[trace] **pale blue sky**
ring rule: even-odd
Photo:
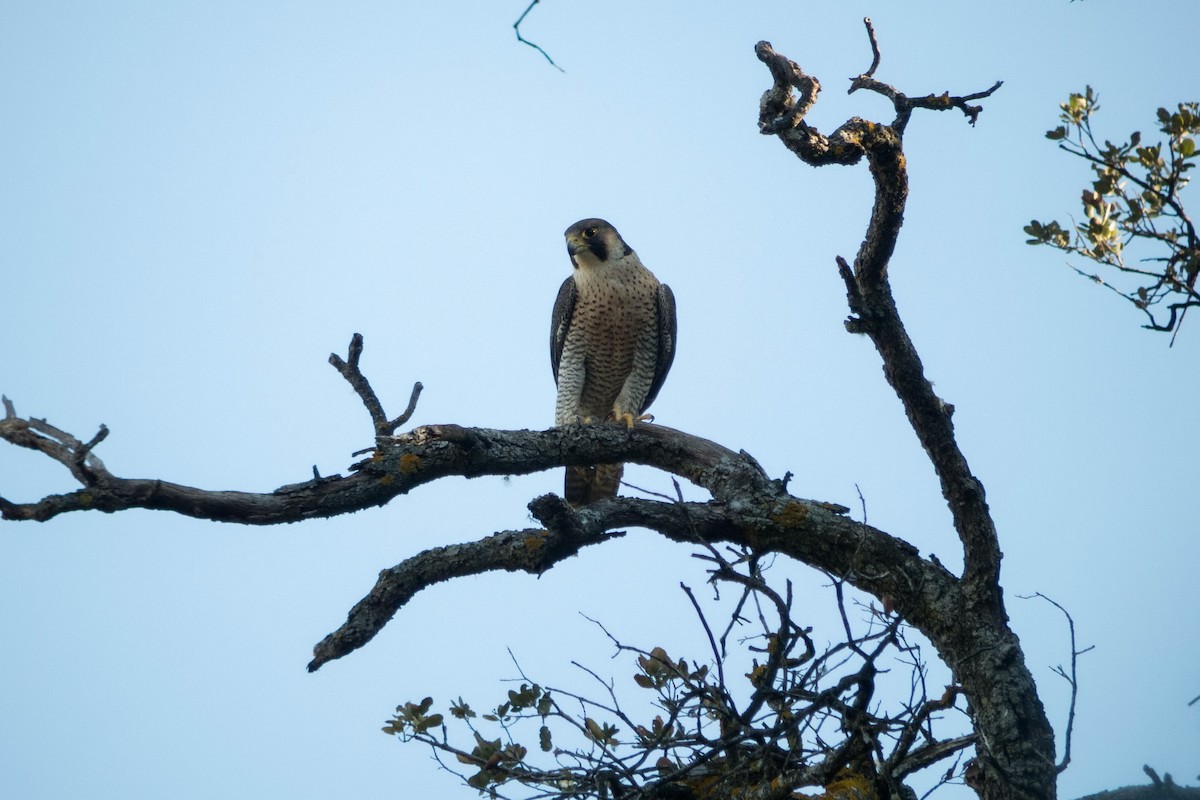
[[[1001,533],[1009,608],[1055,727],[1062,731],[1068,692],[1049,669],[1070,655],[1058,612],[1015,596],[1041,590],[1072,610],[1084,646],[1074,762],[1059,787],[1064,798],[1141,780],[1143,762],[1188,781],[1200,771],[1200,655],[1195,573],[1200,554],[1194,487],[1200,435],[1182,408],[1199,392],[1200,319],[1190,319],[1173,351],[1122,302],[1070,273],[1060,256],[1023,245],[1022,224],[1073,213],[1087,172],[1043,139],[1067,93],[1090,83],[1100,92],[1102,134],[1151,133],[1154,109],[1196,96],[1194,42],[1200,7],[1187,2],[899,3],[544,1],[523,28],[567,70],[560,74],[511,35],[525,1],[416,3],[7,2],[0,12],[0,388],[19,409],[87,437],[103,422],[113,431],[98,453],[116,474],[259,491],[344,469],[372,437],[365,411],[325,359],[359,330],[367,337],[363,366],[393,415],[417,379],[427,387],[413,421],[539,428],[551,423],[554,392],[545,345],[551,302],[569,267],[560,232],[579,217],[610,219],[679,299],[680,347],[673,371],[653,410],[661,422],[749,451],[775,476],[791,469],[796,494],[856,506],[860,486],[873,524],[955,564],[957,544],[937,484],[867,341],[844,333],[845,300],[832,260],[857,249],[872,196],[867,168],[811,170],[756,130],[757,100],[770,81],[752,46],[764,37],[824,82],[812,123],[828,131],[851,114],[891,120],[885,102],[844,88],[870,61],[860,18],[874,18],[885,57],[877,76],[910,93],[977,91],[1004,79],[973,130],[956,114],[918,114],[906,134],[913,193],[891,272],[901,310],[939,392],[955,406],[960,443],[984,484]],[[0,765],[6,796],[25,798],[471,797],[415,746],[402,747],[378,730],[396,704],[428,695],[485,704],[504,695],[510,646],[531,677],[584,690],[572,658],[625,680],[632,669],[577,612],[601,619],[626,641],[702,657],[706,646],[677,583],[705,579],[689,551],[642,532],[585,553],[542,577],[491,575],[426,591],[365,649],[308,676],[309,652],[385,569],[422,549],[529,525],[526,501],[562,485],[559,472],[512,479],[449,480],[353,517],[259,530],[147,512],[67,515],[44,525],[0,523]],[[75,488],[64,470],[34,454],[0,447],[0,494],[18,501]],[[829,610],[825,580],[799,564],[778,565],[818,617]],[[629,479],[667,491],[665,476],[631,467]]]

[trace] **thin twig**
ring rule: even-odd
[[[92,449],[105,439],[109,435],[109,430],[106,425],[101,424],[96,434],[86,443],[80,445],[75,451],[74,460],[75,465],[81,470],[86,472],[90,475],[92,474],[85,462],[87,461]]]
[[[1055,768],[1057,773],[1062,773],[1069,765],[1071,758],[1071,746],[1078,688],[1077,679],[1077,657],[1095,648],[1091,646],[1081,651],[1076,649],[1076,638],[1074,622],[1072,616],[1062,605],[1040,592],[1036,592],[1032,595],[1017,595],[1021,599],[1041,598],[1059,609],[1068,621],[1071,651],[1070,676],[1059,665],[1052,670],[1069,682],[1071,689],[1068,718],[1065,734],[1064,753],[1062,761]]]
[[[407,405],[405,411],[398,417],[388,422],[389,433],[393,432],[402,425],[406,423],[415,411],[416,405],[420,395],[423,390],[423,383],[419,382],[415,382]]]
[[[864,17],[863,21],[866,28],[873,55],[873,59],[869,69],[862,75],[869,78],[873,76],[881,61],[881,54],[872,21],[869,17]]]
[[[1003,82],[998,81],[988,89],[961,96],[951,96],[948,91],[938,95],[931,94],[921,97],[910,97],[889,84],[877,80],[874,75],[881,61],[881,54],[876,33],[870,18],[866,17],[864,21],[873,57],[871,65],[867,71],[850,79],[851,83],[848,93],[853,93],[860,89],[867,89],[888,98],[893,104],[897,114],[892,126],[898,133],[902,133],[911,117],[912,110],[916,108],[943,110],[950,108],[959,108],[974,126],[982,110],[980,106],[969,105],[971,101],[988,97],[1000,88]]]
[[[566,71],[556,63],[542,47],[524,38],[520,31],[520,26],[526,17],[532,10],[535,6],[539,4],[540,0],[533,0],[516,21],[513,25],[514,30],[518,41],[531,47],[541,54],[549,63],[561,72]]]
[[[700,621],[708,639],[713,656],[718,675],[719,685],[723,689],[728,685],[725,678],[723,661],[715,638],[704,613],[699,604],[691,588],[680,581],[680,587],[685,593],[692,604],[697,616]],[[726,695],[725,699],[736,717],[736,710],[733,706],[732,698]]]
[[[863,516],[862,521],[864,525],[868,523],[867,507],[865,498],[858,484],[855,482],[855,488],[858,495]]]

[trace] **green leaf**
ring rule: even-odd
[[[585,734],[591,739],[595,740],[603,738],[603,731],[601,726],[596,721],[589,717],[585,717]]]
[[[1179,106],[1179,116],[1183,123],[1185,129],[1189,131],[1195,130],[1197,125],[1196,108],[1195,104],[1181,104]]]
[[[541,750],[545,752],[550,752],[552,749],[551,733],[548,727],[543,725],[539,731],[539,742]]]
[[[451,704],[450,711],[453,716],[459,719],[466,719],[475,717],[476,713],[472,710],[468,704],[459,697],[457,701]]]
[[[585,717],[584,722],[584,732],[587,738],[603,745],[614,746],[618,744],[615,736],[618,731],[616,727],[606,723],[602,724],[598,723],[593,719],[589,717]]]
[[[1059,126],[1054,129],[1046,132],[1046,138],[1052,140],[1061,140],[1065,138],[1067,134],[1067,129],[1063,126]]]
[[[1195,140],[1190,138],[1185,138],[1180,141],[1179,150],[1180,154],[1185,158],[1191,157],[1195,152],[1196,149]]]

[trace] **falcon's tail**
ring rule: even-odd
[[[603,464],[590,467],[567,467],[564,484],[564,496],[568,503],[575,507],[579,507],[607,498],[616,496],[623,473],[623,464]]]

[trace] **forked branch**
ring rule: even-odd
[[[1003,85],[1003,81],[996,81],[989,89],[961,96],[951,96],[948,91],[938,94],[930,94],[920,97],[910,97],[900,92],[890,85],[874,79],[874,75],[881,61],[881,54],[875,31],[870,18],[863,18],[873,55],[871,64],[867,71],[851,79],[850,93],[863,89],[875,92],[891,100],[897,115],[890,127],[902,134],[914,109],[943,110],[956,108],[963,112],[971,125],[975,124],[983,108],[970,102],[988,98]]]
[[[330,353],[329,361],[347,381],[359,396],[367,409],[372,421],[377,437],[390,436],[410,419],[415,410],[416,404],[423,389],[422,383],[418,381],[414,385],[405,411],[398,417],[388,420],[377,395],[360,369],[359,364],[363,348],[363,336],[356,332],[352,337],[348,352],[348,359],[344,360],[336,354]]]

